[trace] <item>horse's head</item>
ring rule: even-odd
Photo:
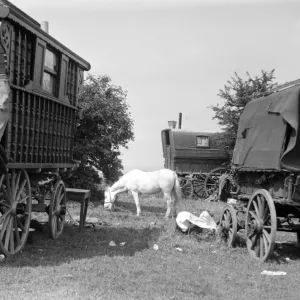
[[[112,211],[114,207],[114,204],[116,197],[115,193],[112,193],[110,189],[110,187],[107,187],[106,191],[105,189],[104,197],[105,195],[104,204],[104,208]]]

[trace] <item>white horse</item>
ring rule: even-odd
[[[105,196],[104,207],[112,211],[117,194],[127,191],[131,192],[135,201],[137,212],[137,216],[139,216],[141,212],[139,201],[139,195],[144,194],[155,194],[163,191],[164,198],[167,202],[167,211],[165,217],[169,217],[172,208],[173,217],[176,213],[176,205],[177,201],[181,198],[181,193],[180,184],[177,176],[175,172],[171,170],[167,169],[162,169],[157,171],[151,172],[146,172],[139,170],[133,170],[129,172],[122,177],[115,183],[105,191]]]

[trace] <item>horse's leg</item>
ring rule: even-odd
[[[132,194],[136,205],[137,212],[137,216],[139,216],[141,212],[139,201],[139,196],[138,192],[131,191]]]
[[[165,217],[166,218],[168,218],[170,214],[171,210],[172,207],[173,209],[173,201],[171,197],[171,194],[169,193],[164,193],[164,199],[166,200],[167,204],[167,211]]]
[[[172,201],[172,217],[176,217],[177,212],[176,211],[176,196],[174,191],[173,189],[171,193]]]

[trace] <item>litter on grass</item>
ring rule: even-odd
[[[157,244],[154,244],[153,248],[154,250],[158,250],[159,248]]]
[[[116,246],[116,243],[114,241],[110,241],[109,246],[114,247]]]
[[[285,275],[288,273],[281,271],[269,271],[265,270],[260,273],[263,275],[267,275],[276,276],[281,275]]]
[[[203,211],[198,218],[197,216],[196,216],[189,212],[184,211],[177,214],[176,222],[179,228],[184,232],[185,232],[193,225],[195,225],[202,228],[214,230],[217,230],[217,224],[209,214],[207,211]]]

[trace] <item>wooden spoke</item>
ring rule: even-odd
[[[10,178],[9,173],[6,177],[6,191],[7,195],[9,198],[9,199],[11,202],[12,204],[13,196],[12,198],[11,184],[10,180],[9,176]]]
[[[5,174],[2,174],[0,180],[0,186],[2,186],[3,181],[5,177]]]
[[[17,222],[17,218],[14,218],[14,228],[16,239],[17,244],[20,244],[20,237],[19,230]]]
[[[260,212],[257,204],[255,200],[254,199],[253,204],[255,211],[257,217],[260,217]]]
[[[11,199],[8,194],[4,185],[2,185],[1,188],[2,191],[5,199],[8,203],[9,201],[10,207],[12,203],[11,204]]]
[[[16,201],[20,204],[23,203],[30,197],[28,195],[23,198],[21,198],[18,200]]]
[[[59,199],[59,200],[58,204],[61,204],[63,199],[64,199],[65,195],[66,194],[62,193]]]
[[[9,210],[11,209],[7,210],[1,217],[0,215],[0,220],[1,220],[5,219],[8,214],[10,214],[11,211]]]
[[[0,207],[4,207],[6,212],[2,215],[0,217],[3,221],[3,225],[0,230],[0,252],[8,256],[19,252],[25,245],[29,232],[31,213],[32,208],[31,189],[29,178],[27,172],[21,169],[19,170],[10,170],[10,172],[2,175],[0,181],[3,200],[0,204]],[[5,182],[5,185],[2,183]]]
[[[5,235],[6,230],[11,217],[11,215],[9,214],[7,214],[5,220],[1,229],[0,236],[1,241]]]
[[[259,217],[258,216],[255,212],[251,211],[249,211],[249,213],[253,219],[256,219],[254,220],[259,221]]]
[[[24,181],[23,179],[23,181],[20,188],[19,189],[15,198],[16,198],[17,201],[19,199],[21,194],[24,190],[24,188],[27,182],[26,178]]]
[[[271,244],[271,238],[268,232],[264,229],[263,230],[263,235],[265,239],[266,239],[268,244]]]
[[[18,218],[17,219],[17,223],[22,232],[25,233],[26,232],[24,226]]]
[[[11,181],[12,189],[11,187],[12,193],[12,197],[15,197],[15,193],[16,189],[15,181],[16,175],[15,170],[12,171]]]
[[[11,222],[10,229],[11,227],[10,238],[10,243],[9,241],[10,245],[10,251],[12,251],[13,253],[14,249],[14,218],[11,218]]]
[[[1,201],[0,204],[0,206],[2,206],[6,208],[10,208],[12,206],[3,201]],[[0,218],[1,218],[1,217],[0,216]]]
[[[263,234],[262,238],[263,236],[263,240],[264,248],[267,249],[268,249],[270,242],[264,234]]]
[[[58,180],[55,184],[54,186],[49,208],[49,225],[50,231],[52,238],[56,239],[57,238],[61,235],[64,227],[65,221],[66,198],[66,191],[65,186],[62,180]]]
[[[5,248],[7,248],[8,249],[10,237],[12,228],[11,223],[12,219],[11,215],[10,217],[7,225],[7,229],[5,235]]]
[[[258,260],[263,261],[267,260],[270,256],[272,254],[275,243],[275,238],[277,226],[276,212],[274,203],[272,198],[268,191],[264,190],[257,190],[251,197],[249,201],[246,213],[246,219],[247,225],[245,229],[246,241],[247,246],[250,256]]]
[[[260,247],[259,245],[260,249],[260,254],[259,252],[260,258],[264,256],[264,246],[263,235],[260,235],[260,240],[259,238],[260,242]]]

